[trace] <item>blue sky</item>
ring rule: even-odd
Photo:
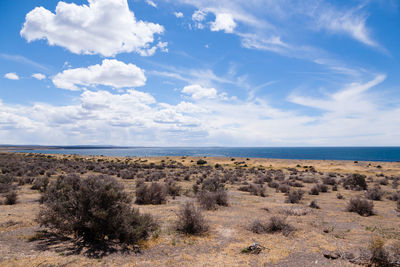
[[[279,0],[88,0],[74,1],[0,0],[0,144],[82,145],[199,146],[400,146],[400,27],[399,2],[394,0],[361,0],[339,1],[305,0],[299,1]]]

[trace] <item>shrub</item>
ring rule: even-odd
[[[188,202],[181,207],[177,215],[178,218],[176,223],[176,227],[177,231],[187,234],[193,235],[197,234],[201,234],[208,231],[209,227],[206,222],[200,210],[195,207],[193,203]]]
[[[320,190],[319,189],[318,185],[314,185],[311,189],[309,193],[311,195],[319,195]]]
[[[223,189],[219,189],[219,190],[214,192],[208,191],[201,191],[197,196],[198,201],[201,206],[205,209],[209,210],[213,210],[217,208],[217,206],[228,206],[228,199],[227,192]]]
[[[12,184],[13,180],[12,176],[8,175],[1,175],[0,173],[0,193],[6,193],[14,189],[14,186]]]
[[[304,192],[303,190],[290,190],[287,194],[286,193],[287,197],[285,201],[286,203],[290,203],[294,204],[295,203],[299,203],[303,196]]]
[[[283,193],[286,193],[290,191],[290,186],[286,184],[280,184],[278,188],[279,191]]]
[[[202,190],[204,190],[214,192],[220,189],[224,188],[224,183],[222,183],[218,177],[211,177],[213,178],[208,178],[204,180],[202,186]]]
[[[384,193],[380,188],[381,187],[375,187],[370,189],[369,188],[365,194],[367,198],[371,200],[377,200],[375,201],[381,200],[382,197]]]
[[[253,195],[264,197],[266,196],[265,193],[265,189],[263,185],[250,184],[250,185],[240,187],[240,188],[237,189],[240,191],[250,192]]]
[[[324,193],[328,192],[328,186],[324,184],[318,184],[318,185],[320,192]]]
[[[37,177],[33,182],[33,184],[31,188],[33,190],[39,190],[39,192],[43,192],[46,191],[47,187],[49,183],[49,177],[45,176],[47,177]]]
[[[310,204],[309,205],[310,208],[319,209],[320,209],[320,206],[318,205],[316,200],[312,200]]]
[[[367,184],[365,179],[366,177],[367,176],[355,173],[351,175],[344,179],[343,183],[343,187],[346,189],[357,190],[366,190],[367,188]]]
[[[37,218],[41,225],[49,227],[60,233],[79,237],[90,243],[104,242],[107,240],[117,240],[122,243],[131,244],[135,243],[142,239],[146,238],[149,234],[156,226],[155,222],[150,215],[141,215],[138,210],[130,207],[131,200],[121,184],[111,177],[103,175],[97,176],[90,175],[87,179],[82,179],[76,175],[69,175],[65,177],[60,177],[49,185],[43,196],[44,203]]]
[[[200,159],[196,162],[198,166],[199,165],[203,165],[207,164],[207,161],[202,159]]]
[[[258,234],[267,233],[268,229],[267,228],[267,224],[259,220],[254,220],[248,229],[254,233]]]
[[[339,193],[337,193],[337,199],[343,199],[344,198],[343,195],[342,195]]]
[[[374,208],[373,202],[365,199],[361,199],[358,197],[356,198],[351,198],[349,202],[347,207],[347,211],[352,212],[358,213],[360,215],[365,216],[369,216],[374,215],[373,206]]]
[[[5,200],[4,204],[9,205],[13,205],[17,203],[17,200],[18,196],[16,191],[11,191],[5,194]]]
[[[379,184],[382,185],[388,185],[389,183],[388,179],[386,178],[384,179],[379,180]]]
[[[135,203],[138,204],[151,204],[155,205],[162,204],[166,203],[166,190],[165,186],[160,184],[156,182],[151,183],[151,185],[147,185],[141,182],[140,183],[139,185],[136,189],[136,198]]]
[[[182,188],[180,187],[182,186],[177,185],[177,183],[171,180],[169,180],[166,184],[168,196],[169,195],[173,197],[180,196]]]
[[[294,228],[286,222],[286,218],[279,216],[273,216],[269,218],[268,222],[263,222],[259,220],[255,220],[251,225],[250,227],[250,231],[251,231],[258,234],[267,233],[271,233],[282,232],[285,236],[289,234],[290,234],[290,232],[294,231]]]
[[[381,238],[375,237],[371,239],[371,240],[368,248],[370,253],[370,260],[369,260],[373,265],[374,266],[394,266],[389,263],[388,258],[388,253],[384,247],[384,242]]]
[[[327,185],[336,185],[336,183],[337,183],[335,178],[330,176],[327,177],[326,176],[323,180],[323,183]]]

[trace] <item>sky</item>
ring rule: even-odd
[[[0,0],[0,144],[166,146],[400,146],[400,29],[399,2],[395,0],[217,0],[17,0]]]

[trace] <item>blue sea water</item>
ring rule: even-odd
[[[369,161],[400,161],[400,147],[242,147],[238,148],[232,147],[146,147],[124,148],[81,148],[68,148],[48,150],[21,150],[17,152],[47,153],[45,154],[68,154],[91,155],[118,156],[136,156],[140,157],[161,156],[197,156],[220,157],[270,158],[289,159],[329,160],[346,160]]]

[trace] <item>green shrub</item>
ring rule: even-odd
[[[366,177],[367,176],[355,173],[351,175],[350,175],[346,178],[345,178],[343,182],[343,186],[345,189],[358,190],[366,190],[367,188]]]

